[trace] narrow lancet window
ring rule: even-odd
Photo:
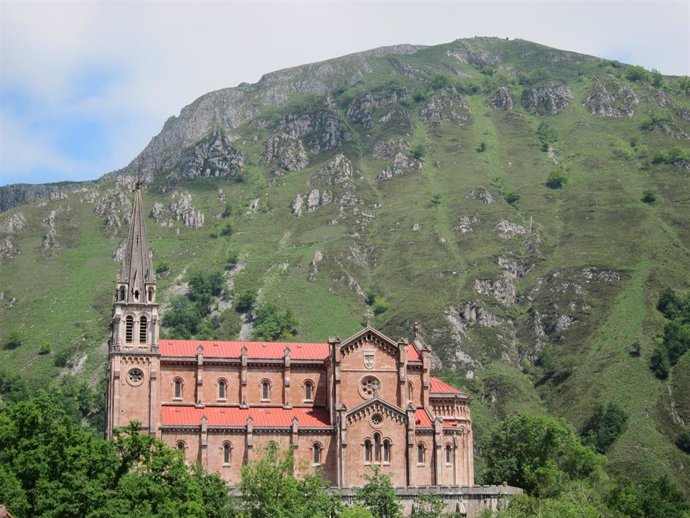
[[[131,315],[126,317],[125,324],[125,339],[126,343],[132,343],[133,339],[133,335],[134,321],[133,317]]]
[[[144,315],[140,318],[139,327],[139,342],[145,344],[147,341],[147,319]]]

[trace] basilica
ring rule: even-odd
[[[145,431],[182,452],[186,458],[220,474],[232,486],[240,482],[240,467],[260,457],[270,441],[294,452],[296,471],[319,468],[328,482],[342,489],[362,486],[369,466],[379,466],[397,488],[428,486],[474,486],[473,439],[468,396],[430,374],[431,353],[413,326],[409,337],[393,340],[369,325],[349,338],[332,337],[317,343],[307,343],[180,340],[159,338],[160,317],[156,281],[145,226],[140,189],[136,188],[124,260],[116,280],[108,358],[106,408],[106,435],[136,419]]]

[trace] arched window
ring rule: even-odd
[[[390,442],[387,438],[383,443],[383,462],[386,463],[390,463],[391,455],[391,444]]]
[[[125,338],[126,343],[132,343],[133,339],[133,335],[134,321],[133,316],[130,315],[126,317],[126,321]]]
[[[312,401],[313,399],[313,393],[314,385],[312,381],[308,380],[309,381],[306,381],[304,385],[305,389],[305,400],[308,401]]]
[[[410,382],[408,382],[408,399],[411,401],[415,400],[414,399],[414,387],[412,383]]]
[[[126,290],[124,286],[121,286],[119,290],[119,300],[121,301],[125,301],[126,294]]]
[[[180,451],[184,452],[186,449],[186,445],[184,441],[178,441],[176,445],[176,448]]]
[[[417,447],[417,462],[422,465],[425,461],[425,449],[423,444],[418,444]]]
[[[173,382],[173,393],[174,399],[182,399],[183,381],[179,378],[175,378]]]
[[[153,302],[154,291],[153,287],[149,287],[148,290],[148,302]]]
[[[135,290],[134,293],[134,300],[137,301],[139,300],[139,290]]]
[[[365,439],[364,444],[364,458],[366,463],[371,463],[372,459],[372,444],[370,439]]]
[[[380,462],[381,458],[381,437],[379,433],[375,433],[374,436],[374,458],[375,462]]]
[[[445,448],[445,461],[447,465],[451,465],[452,463],[452,446],[448,443]]]
[[[270,381],[264,379],[261,383],[261,400],[265,401],[269,401],[270,399]]]
[[[226,399],[227,395],[227,383],[225,379],[219,379],[218,382],[218,399],[222,399],[222,400]]]
[[[322,446],[318,443],[314,443],[313,446],[313,465],[317,465],[321,464],[321,456]]]
[[[139,324],[139,342],[142,343],[146,343],[147,341],[147,320],[146,316],[142,316],[140,319]]]
[[[232,445],[228,442],[224,442],[222,447],[223,455],[223,464],[225,465],[230,464]]]

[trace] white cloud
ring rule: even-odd
[[[688,74],[690,61],[690,8],[688,2],[611,0],[606,2],[506,1],[457,2],[407,1],[285,1],[263,2],[237,1],[217,2],[20,2],[0,1],[0,87],[20,92],[30,97],[33,108],[16,125],[33,128],[25,137],[36,140],[38,148],[52,151],[54,163],[64,151],[51,145],[51,133],[62,131],[60,122],[82,117],[102,124],[110,136],[101,163],[89,166],[100,172],[126,165],[161,127],[166,118],[210,90],[256,81],[265,72],[394,43],[439,44],[458,38],[485,35],[518,37],[547,45],[610,58],[626,57],[632,62],[670,74]],[[93,90],[88,79],[102,74],[106,81]],[[4,155],[8,147],[3,140],[0,151]],[[37,162],[28,156],[19,162]],[[44,124],[34,124],[43,117]]]

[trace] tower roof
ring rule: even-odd
[[[119,281],[129,283],[130,295],[136,291],[143,295],[145,291],[145,284],[155,282],[155,274],[150,256],[150,250],[145,227],[140,187],[137,183],[135,191],[134,202],[130,222],[125,254],[120,273]]]

